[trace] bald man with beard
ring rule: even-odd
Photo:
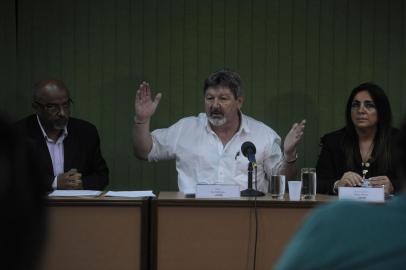
[[[32,106],[36,113],[17,122],[15,126],[17,131],[23,136],[27,148],[33,158],[31,162],[34,162],[39,174],[46,184],[48,190],[61,189],[74,189],[103,190],[107,185],[109,180],[108,175],[109,171],[100,149],[100,140],[96,127],[90,123],[79,119],[70,117],[70,110],[73,102],[70,97],[69,90],[61,80],[42,80],[35,84],[33,88],[33,95]]]

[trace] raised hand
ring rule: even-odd
[[[305,123],[306,125],[306,120],[303,120],[299,123],[294,123],[291,129],[288,133],[285,138],[284,145],[284,152],[285,156],[289,159],[296,154],[296,147],[300,141],[304,133]]]
[[[154,113],[157,107],[162,96],[161,92],[157,94],[153,100],[151,95],[152,95],[150,86],[147,82],[143,81],[140,85],[139,88],[136,93],[135,100],[135,107],[136,121],[142,123],[148,121]]]

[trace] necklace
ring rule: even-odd
[[[361,160],[362,171],[363,179],[365,179],[366,175],[368,172],[370,165],[370,155],[371,155],[374,144],[373,142],[372,142],[369,147],[368,150],[364,156],[361,150],[360,152],[362,161]]]
[[[361,162],[362,167],[366,167],[366,168],[370,167],[369,158],[368,161],[364,162]]]

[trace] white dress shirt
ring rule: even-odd
[[[152,132],[153,146],[148,156],[149,161],[176,159],[176,167],[178,174],[178,184],[180,192],[189,193],[195,193],[196,184],[200,183],[213,184],[238,184],[241,190],[247,189],[248,179],[248,159],[241,152],[241,145],[247,141],[251,141],[256,147],[257,175],[257,189],[267,193],[268,183],[265,179],[266,175],[277,173],[282,162],[281,140],[277,133],[263,123],[241,113],[241,122],[240,129],[225,146],[208,124],[206,113],[201,113],[196,117],[187,117],[180,120],[168,128],[155,130]],[[255,180],[255,172],[252,179]]]
[[[57,176],[60,174],[64,173],[64,147],[63,142],[65,138],[66,138],[68,134],[66,126],[65,125],[64,131],[60,137],[55,141],[49,138],[46,133],[42,125],[38,116],[37,114],[37,119],[47,145],[50,155],[52,162],[53,169],[54,175],[54,180],[52,184],[52,189],[57,189]]]

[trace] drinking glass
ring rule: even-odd
[[[285,176],[283,175],[271,175],[270,179],[269,184],[268,192],[270,193],[272,198],[277,199],[283,199],[285,191]]]
[[[301,191],[302,181],[293,180],[289,180],[291,181],[288,181],[289,193],[289,200],[292,201],[300,201],[301,195]]]
[[[301,170],[302,190],[301,195],[303,200],[314,200],[316,195],[317,179],[316,173],[316,169],[314,168],[302,168]]]

